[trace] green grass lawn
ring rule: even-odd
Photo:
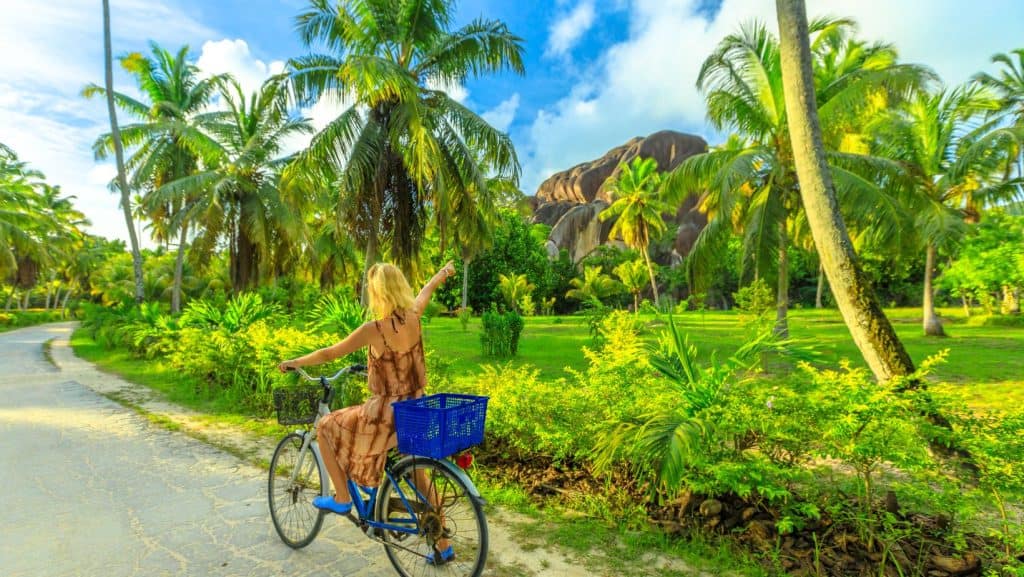
[[[919,309],[891,309],[887,314],[916,364],[944,349],[950,350],[947,359],[934,370],[933,380],[963,392],[974,406],[982,408],[1024,404],[1024,327],[986,327],[967,321],[961,309],[943,309],[940,313],[946,322],[947,338],[926,337],[922,334]],[[593,346],[584,317],[531,317],[526,319],[517,358],[507,361],[481,356],[479,319],[474,319],[465,332],[457,319],[438,318],[425,325],[425,340],[428,349],[445,358],[456,378],[468,378],[477,373],[481,364],[509,362],[514,365],[534,365],[545,379],[565,376],[564,368],[584,369],[587,364],[581,348]],[[845,358],[858,368],[865,365],[837,310],[812,310],[790,311],[790,335],[819,351],[822,365],[835,366]],[[721,356],[734,352],[744,341],[749,330],[743,327],[736,312],[689,312],[675,317],[678,326],[687,334],[702,358],[708,358],[714,350]],[[643,321],[654,330],[663,323],[651,315],[640,315]]]

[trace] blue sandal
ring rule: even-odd
[[[347,503],[339,503],[331,496],[318,496],[313,499],[312,503],[316,508],[342,515],[346,515],[350,513],[353,505],[351,501]]]
[[[455,552],[450,544],[445,550],[441,551],[435,550],[433,555],[426,558],[427,564],[440,566],[449,562],[455,558]]]

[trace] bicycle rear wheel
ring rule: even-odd
[[[290,547],[297,549],[304,547],[314,540],[321,528],[325,513],[312,505],[312,499],[322,494],[325,481],[319,461],[311,446],[302,451],[303,436],[292,432],[280,441],[271,460],[268,487],[268,501],[273,524],[282,541]],[[298,471],[292,483],[292,474],[297,467]]]
[[[403,519],[415,517],[417,533],[412,534],[395,531],[382,531],[386,554],[400,575],[407,577],[423,575],[443,575],[455,577],[479,577],[484,567],[488,551],[488,530],[480,500],[472,496],[466,483],[443,463],[427,458],[407,459],[398,464],[390,477],[385,477],[378,493],[375,517],[378,521],[401,525]],[[439,543],[451,543],[455,558],[434,567],[427,563],[427,557],[435,558]]]

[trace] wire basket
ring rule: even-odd
[[[310,424],[315,421],[323,391],[321,385],[308,385],[273,389],[273,400],[278,422],[283,425]]]
[[[488,397],[457,394],[437,394],[393,403],[398,449],[402,453],[441,459],[482,442],[484,433]]]

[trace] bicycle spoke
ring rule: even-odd
[[[272,461],[268,490],[272,521],[279,535],[285,543],[294,548],[305,546],[314,539],[322,524],[323,518],[319,511],[312,506],[312,498],[320,494],[322,483],[318,462],[312,450],[308,448],[302,453],[303,437],[298,434],[291,434],[280,443]]]
[[[396,519],[409,516],[414,511],[418,521],[419,533],[415,535],[386,533],[384,539],[402,547],[392,546],[386,548],[388,556],[399,573],[405,577],[447,575],[462,577],[477,577],[482,570],[486,557],[487,540],[485,523],[480,505],[472,499],[461,481],[436,461],[416,459],[398,467],[407,467],[396,471],[392,483],[390,478],[384,485],[387,491],[378,510],[381,520]],[[427,557],[433,557],[440,543],[451,545],[455,558],[436,567],[427,563]],[[408,503],[401,501],[403,495]]]

